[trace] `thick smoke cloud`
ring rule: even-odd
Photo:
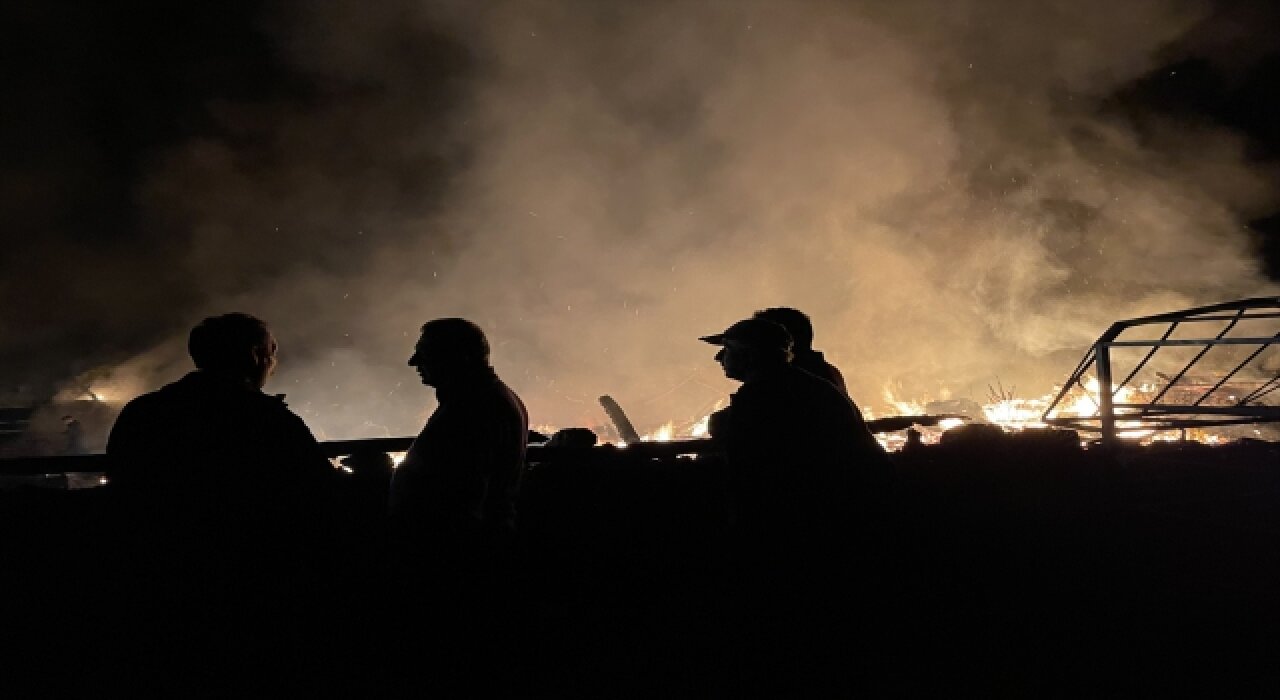
[[[903,398],[985,397],[990,382],[1038,395],[1066,376],[1083,349],[1114,319],[1276,291],[1260,273],[1240,221],[1274,206],[1275,181],[1245,161],[1243,141],[1227,131],[1150,119],[1140,130],[1109,102],[1118,89],[1162,63],[1161,50],[1200,21],[1204,8],[1182,2],[759,2],[298,3],[262,18],[286,60],[317,88],[307,99],[210,103],[217,133],[170,150],[151,169],[140,199],[151,228],[184,232],[167,264],[202,301],[180,307],[186,318],[239,308],[268,318],[282,343],[283,368],[273,384],[324,438],[412,433],[420,426],[431,398],[404,364],[421,322],[444,314],[474,318],[493,336],[495,366],[528,401],[534,422],[561,426],[602,424],[597,395],[617,396],[641,430],[700,416],[733,389],[697,338],[765,306],[792,305],[809,311],[817,330],[815,345],[843,368],[855,399],[879,413],[886,388]],[[178,375],[172,343],[123,365],[113,379],[151,387]]]

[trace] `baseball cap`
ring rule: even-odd
[[[721,333],[700,337],[702,341],[715,345],[723,345],[730,341],[749,347],[770,350],[792,350],[793,342],[789,332],[781,325],[768,320],[752,318],[736,322]]]

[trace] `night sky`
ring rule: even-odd
[[[643,345],[669,325],[677,338],[715,330],[771,300],[810,307],[823,342],[846,364],[895,353],[873,345],[877,324],[928,329],[903,341],[933,356],[954,330],[905,302],[955,298],[955,290],[904,285],[879,301],[854,281],[799,288],[800,275],[745,252],[761,241],[831,226],[862,242],[849,253],[863,275],[977,245],[978,233],[935,234],[935,221],[974,221],[972,232],[993,227],[986,210],[1017,208],[1001,225],[1030,221],[1051,233],[1027,265],[1049,261],[1053,283],[997,293],[975,282],[975,338],[956,343],[957,352],[1009,339],[1007,376],[1059,376],[1107,314],[1155,311],[1274,291],[1280,270],[1280,10],[1268,2],[1098,4],[1114,14],[1152,17],[1111,33],[1110,21],[1088,3],[907,3],[889,12],[858,3],[540,3],[380,3],[228,2],[8,3],[0,117],[1,246],[0,397],[30,402],[127,365],[140,379],[130,393],[161,384],[178,373],[171,346],[201,315],[234,309],[260,313],[279,328],[286,358],[299,372],[280,378],[308,421],[333,418],[330,438],[414,425],[420,410],[395,421],[349,417],[391,394],[418,319],[451,313],[471,315],[497,335],[496,362],[552,421],[573,421],[600,394],[632,383],[641,366],[670,368],[640,400],[641,415],[699,411],[725,388],[702,349]],[[1210,218],[1244,261],[1221,265],[1222,288],[1209,277],[1160,278],[1204,259],[1168,253],[1131,281],[1104,274],[1103,222],[1107,212],[1080,191],[1029,194],[1057,164],[1048,143],[1069,140],[1076,160],[1143,171],[1145,194],[1170,178],[1184,184],[1152,201],[1187,202],[1189,190],[1221,210]],[[808,157],[841,150],[839,120],[820,121],[825,109],[858,116],[868,96],[914,81],[895,110],[925,114],[912,133],[850,140],[851,167]],[[1037,50],[1048,42],[1081,71],[1044,75]],[[1003,368],[958,360],[954,373],[981,384]],[[496,211],[493,202],[516,202],[529,186],[547,210],[512,203],[524,220]],[[992,299],[1022,295],[1047,315],[1009,332],[1027,306]],[[875,399],[886,364],[865,360],[871,378],[852,386]],[[833,72],[811,95],[796,77],[816,67]],[[806,135],[788,132],[789,114],[817,114]],[[945,158],[921,150],[894,166],[897,150],[936,143]],[[1072,332],[1051,342],[1022,338],[1050,326]],[[913,363],[932,378],[949,374],[939,359]],[[1056,321],[1082,302],[1107,311]],[[584,271],[618,265],[637,282]],[[346,385],[334,395],[307,391],[307,382]],[[701,387],[681,401],[662,398],[691,382]],[[883,317],[845,310],[862,305],[891,308]],[[1014,237],[991,241],[995,256],[1020,254],[1004,246]],[[396,412],[426,401],[415,393],[392,406]],[[1199,219],[1175,213],[1179,230],[1199,227]],[[950,168],[948,177],[925,183],[921,173]],[[770,201],[790,181],[800,196]],[[895,121],[872,116],[860,134]],[[560,29],[550,48],[528,44]],[[1116,221],[1160,228],[1129,213]],[[734,279],[755,291],[738,301]],[[1024,93],[1034,112],[1010,106]],[[777,151],[755,152],[778,133]],[[556,344],[567,335],[581,357]],[[701,264],[713,251],[724,268]],[[606,380],[574,384],[576,373]]]

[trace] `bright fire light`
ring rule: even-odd
[[[652,433],[642,437],[642,441],[655,442],[668,442],[673,439],[675,432],[675,428],[673,422],[667,422]]]
[[[975,405],[974,411],[981,410],[980,416],[942,418],[933,425],[920,425],[915,428],[923,444],[936,444],[944,432],[972,422],[986,423],[998,426],[1007,432],[1050,427],[1042,420],[1046,411],[1061,391],[1061,387],[1053,387],[1052,391],[1042,396],[1022,398],[1002,388],[984,404]],[[1193,440],[1208,444],[1222,444],[1230,439],[1203,429],[1156,430],[1141,428],[1120,418],[1117,422],[1117,433],[1120,438],[1140,441],[1145,444],[1160,441]],[[1096,418],[1100,412],[1099,383],[1095,377],[1068,391],[1053,417]],[[718,404],[709,413],[694,421],[670,421],[641,436],[640,442],[666,442],[674,440],[707,437],[711,415],[722,406]],[[887,387],[882,394],[890,409],[885,416],[878,416],[869,408],[863,410],[865,418],[901,416],[925,416],[946,411],[931,411],[932,399],[901,399]],[[1137,403],[1148,400],[1158,392],[1160,387],[1145,384],[1137,386],[1113,387],[1113,401],[1117,404]],[[908,440],[906,430],[876,434],[876,438],[886,450],[895,451],[902,449]],[[628,445],[625,441],[619,440],[613,443],[622,449]],[[1123,417],[1124,409],[1117,409],[1117,415]]]
[[[999,426],[1007,432],[1049,427],[1042,419],[1062,388],[1053,386],[1052,391],[1042,396],[1025,398],[1015,396],[1002,388],[980,407],[982,415],[979,421]],[[1119,418],[1116,423],[1118,437],[1147,444],[1158,441],[1192,440],[1208,444],[1222,444],[1231,438],[1202,429],[1186,429],[1156,430],[1139,427],[1137,423],[1123,420],[1125,409],[1120,408],[1115,410]],[[1096,378],[1089,378],[1083,384],[1068,391],[1053,417],[1068,418],[1097,418],[1100,413],[1100,384]],[[1149,384],[1135,386],[1113,387],[1113,403],[1118,404],[1143,403],[1159,393],[1160,387]],[[897,397],[886,387],[883,398],[900,415],[928,415],[929,400],[905,400]],[[936,443],[943,432],[969,421],[949,418],[938,422],[936,426],[921,426],[917,428],[922,443]],[[900,432],[877,435],[882,445],[889,450],[899,450],[907,441]]]

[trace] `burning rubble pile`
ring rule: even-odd
[[[887,387],[882,398],[892,411],[880,417],[864,406],[864,416],[886,450],[898,451],[914,440],[922,444],[938,443],[947,431],[971,424],[987,424],[1008,433],[1059,428],[1083,432],[1082,445],[1097,437],[1147,445],[1155,442],[1190,441],[1213,445],[1240,439],[1280,439],[1280,407],[1273,403],[1280,387],[1280,298],[1253,298],[1115,322],[1089,349],[1067,381],[1042,396],[1021,397],[998,381],[989,388],[986,402],[951,398],[912,400],[899,397]],[[652,441],[704,437],[709,415],[679,424],[670,422],[638,439]]]
[[[967,399],[910,400],[897,398],[889,387],[884,390],[884,401],[894,409],[881,415],[870,409],[863,409],[864,416],[875,430],[877,439],[887,451],[900,451],[909,441],[908,431],[917,431],[923,444],[936,444],[947,431],[968,425],[987,424],[1011,433],[1032,429],[1055,429],[1044,417],[1062,387],[1054,387],[1051,392],[1035,397],[1018,397],[1012,389],[996,388],[985,403]],[[1258,426],[1206,428],[1187,428],[1160,430],[1127,425],[1119,436],[1145,445],[1158,441],[1190,440],[1207,444],[1218,444],[1243,437],[1273,438],[1273,431]],[[645,442],[661,442],[705,438],[710,417],[708,414],[698,418],[667,422],[653,430],[638,435],[637,440]],[[1078,418],[1095,418],[1099,411],[1098,385],[1095,381],[1072,393],[1070,405],[1056,415]],[[1137,388],[1117,388],[1116,397],[1124,402],[1148,400],[1159,392],[1159,386],[1143,385]],[[629,443],[611,425],[593,427],[602,440],[625,447]],[[1205,381],[1197,381],[1170,393],[1171,398],[1178,399],[1206,386]],[[542,430],[552,433],[556,429],[543,425]]]
[[[1063,387],[1057,385],[1049,393],[1034,397],[1018,397],[1013,388],[996,386],[983,404],[970,399],[909,400],[897,398],[889,388],[885,389],[883,399],[894,410],[880,414],[868,408],[862,411],[884,449],[895,452],[901,450],[912,438],[908,431],[914,431],[922,444],[937,444],[947,431],[969,425],[984,424],[996,427],[1007,433],[1016,433],[1030,429],[1049,430],[1059,429],[1044,419]],[[1159,442],[1187,440],[1213,445],[1241,438],[1276,439],[1280,436],[1275,429],[1262,425],[1254,425],[1157,429],[1143,426],[1140,422],[1120,420],[1120,438],[1143,445]],[[615,425],[603,424],[591,428],[603,441],[622,447],[634,442],[666,442],[706,438],[711,413],[699,417],[669,421],[628,441]],[[1093,380],[1067,394],[1071,400],[1053,416],[1086,419],[1098,418],[1100,409],[1099,384]],[[1137,387],[1112,387],[1118,403],[1147,402],[1161,393],[1161,385],[1144,384]],[[1193,377],[1165,394],[1171,401],[1191,401],[1214,383],[1207,377]],[[1221,388],[1244,394],[1243,388],[1225,384]],[[555,426],[540,426],[540,430],[550,435],[556,432]],[[1087,444],[1092,439],[1084,435],[1080,443]],[[723,407],[718,403],[712,411]]]

